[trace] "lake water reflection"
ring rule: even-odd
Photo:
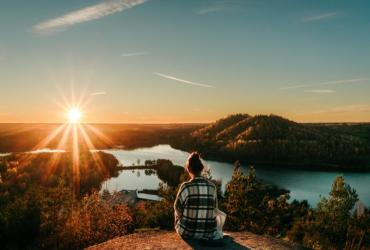
[[[296,170],[288,169],[268,169],[256,168],[257,177],[287,189],[291,191],[291,199],[306,200],[314,207],[317,203],[321,194],[327,196],[330,191],[334,178],[338,175],[342,174],[348,184],[355,188],[360,198],[366,205],[370,205],[370,173],[350,173]],[[149,148],[143,148],[132,150],[104,150],[104,152],[111,153],[125,166],[132,166],[132,164],[143,164],[145,160],[168,159],[177,165],[184,166],[187,157],[189,153],[179,150],[174,149],[168,145],[159,145]],[[146,175],[144,170],[123,170],[118,177],[112,178],[103,184],[103,188],[113,191],[118,191],[124,189],[156,189],[160,181],[155,174],[150,175]],[[211,174],[213,178],[221,180],[224,188],[226,183],[231,179],[233,168],[233,164],[215,161],[203,161],[211,170]],[[242,171],[247,172],[247,166],[242,166]]]

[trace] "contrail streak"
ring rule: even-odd
[[[53,18],[40,23],[33,26],[33,31],[37,33],[50,33],[59,29],[65,28],[81,23],[86,22],[104,17],[133,7],[144,3],[148,0],[110,0],[94,5],[90,6],[74,11],[68,13],[59,17]]]
[[[215,88],[214,86],[206,84],[199,83],[186,80],[182,79],[172,76],[160,73],[154,72],[154,74],[164,78],[172,80],[183,83],[190,85],[201,87],[210,88]]]
[[[332,81],[324,82],[309,84],[301,85],[297,85],[282,87],[279,89],[283,90],[294,89],[307,87],[323,85],[332,85],[341,84],[352,83],[366,81],[370,79],[366,78],[355,78],[357,79],[342,80]]]

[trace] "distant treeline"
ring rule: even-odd
[[[180,138],[173,138],[170,144],[177,148],[189,151],[196,150],[202,153],[203,157],[232,162],[238,159],[245,164],[254,164],[258,166],[303,168],[308,169],[361,171],[370,171],[370,145],[367,133],[370,129],[370,124],[356,125],[301,124],[273,115],[260,115],[252,116],[245,114],[238,114],[229,116],[214,123],[206,126]]]
[[[212,124],[105,124],[81,125],[97,149],[118,148],[132,149],[142,147],[148,147],[160,144],[169,144],[176,148],[188,151],[200,151],[205,158],[231,162],[239,160],[244,164],[253,164],[257,166],[282,167],[328,170],[355,171],[370,171],[370,124],[335,124],[326,123],[308,124],[298,123],[273,115],[266,116],[262,115],[251,116],[246,114],[235,114],[219,120]],[[0,152],[20,152],[32,150],[61,125],[55,124],[0,124]],[[56,148],[60,141],[63,133],[62,132],[42,147]],[[69,150],[74,144],[70,135],[66,141],[65,149]],[[86,145],[81,138],[79,148],[86,149]]]
[[[142,147],[148,147],[160,144],[168,144],[171,138],[175,138],[180,137],[204,126],[204,124],[88,124],[81,124],[81,126],[89,137],[96,149],[120,148],[131,149]],[[60,127],[62,124],[0,124],[0,153],[17,152],[24,152],[32,150],[39,147],[40,143]],[[61,140],[64,132],[63,130],[45,145],[40,145],[52,149],[56,149]],[[64,149],[69,150],[73,145],[73,140],[71,135],[67,137]],[[80,148],[86,148],[84,141],[80,135]]]
[[[102,182],[112,177],[118,176],[118,173],[121,168],[119,162],[113,155],[102,152],[97,152],[81,151],[78,156],[78,160],[74,162],[72,153],[38,153],[34,154],[30,153],[16,153],[0,157],[0,182],[3,188],[9,188],[7,195],[10,195],[12,190],[16,193],[21,190],[27,190],[34,184],[48,188],[57,186],[61,180],[67,186],[76,188],[76,195],[83,195],[94,189],[100,190]],[[78,185],[75,187],[76,181]]]

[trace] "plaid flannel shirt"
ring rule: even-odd
[[[217,190],[215,184],[203,177],[197,177],[182,184],[178,192],[174,206],[175,212],[175,228],[178,234],[185,238],[204,239],[213,239],[217,229],[216,215],[215,208],[217,208]]]

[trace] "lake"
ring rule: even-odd
[[[362,173],[313,171],[284,169],[277,169],[257,168],[256,173],[257,177],[284,188],[290,190],[291,199],[306,200],[314,207],[319,200],[320,195],[328,196],[333,182],[337,175],[343,175],[346,182],[356,189],[360,199],[368,206],[370,203],[370,173]],[[184,166],[189,153],[187,152],[175,149],[168,145],[160,145],[148,148],[141,148],[132,150],[112,149],[103,151],[113,155],[125,166],[138,165],[138,160],[140,165],[143,165],[145,160],[167,159],[172,161],[175,165]],[[103,184],[103,188],[113,191],[118,191],[124,189],[156,189],[161,180],[154,174],[150,175],[146,175],[144,170],[122,170],[118,177],[111,178]],[[215,161],[204,160],[204,163],[210,168],[212,177],[221,180],[224,191],[226,183],[231,179],[234,164]],[[248,166],[241,166],[243,172],[247,171]]]

